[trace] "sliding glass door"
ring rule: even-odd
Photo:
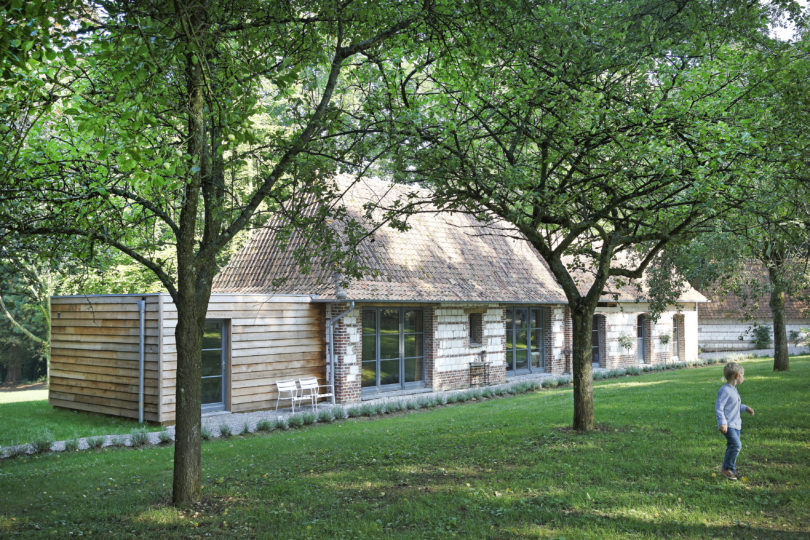
[[[508,307],[506,311],[506,368],[508,373],[522,373],[545,372],[545,330],[547,318],[546,310],[541,308]]]
[[[365,394],[424,386],[424,344],[423,313],[421,309],[405,308],[363,308],[362,360],[362,389]]]

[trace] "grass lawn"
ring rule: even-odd
[[[447,537],[498,538],[531,537],[603,538],[622,537],[647,538],[809,538],[810,521],[810,357],[792,359],[790,373],[772,373],[772,360],[746,360],[746,381],[740,388],[744,403],[756,408],[756,417],[744,417],[743,450],[737,463],[744,481],[733,483],[720,478],[719,468],[726,442],[715,427],[713,403],[721,381],[722,365],[601,381],[595,387],[595,409],[599,430],[583,435],[569,431],[572,405],[570,387],[372,420],[355,420],[285,432],[211,441],[203,444],[204,503],[182,511],[170,507],[172,447],[22,457],[0,462],[0,536],[187,536],[309,538]]]
[[[126,434],[138,427],[137,421],[83,412],[54,408],[47,402],[47,390],[25,390],[13,392],[0,392],[0,446],[6,446],[33,442],[47,430],[52,434],[54,440],[64,440],[82,436],[117,434]],[[151,430],[156,431],[161,429],[152,425]]]

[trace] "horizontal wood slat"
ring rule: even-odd
[[[232,411],[255,410],[275,406],[275,381],[306,376],[325,377],[325,345],[324,308],[305,297],[275,297],[264,295],[215,295],[211,297],[206,318],[228,320],[228,379],[226,391]],[[53,299],[52,352],[53,385],[51,396],[53,405],[129,417],[137,417],[138,297],[79,297]],[[145,316],[146,396],[151,414],[157,415],[158,401],[160,406],[160,422],[174,422],[177,355],[174,334],[177,323],[177,309],[167,295],[148,297]],[[162,304],[162,319],[158,320],[158,299]]]

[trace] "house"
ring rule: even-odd
[[[652,364],[680,362],[695,362],[698,358],[697,332],[698,328],[698,307],[708,300],[686,282],[676,301],[654,319],[651,310],[645,284],[624,283],[611,278],[608,282],[598,304],[592,325],[592,355],[594,367],[608,369],[631,367],[640,364]],[[592,282],[581,272],[579,286],[584,293]]]
[[[756,349],[754,329],[758,327],[768,328],[771,346],[773,346],[773,318],[769,303],[770,299],[769,295],[753,291],[749,286],[738,294],[722,292],[716,288],[710,288],[706,293],[711,302],[700,306],[698,336],[700,350],[705,352],[738,351],[752,350]],[[785,306],[785,316],[789,342],[792,333],[806,343],[810,329],[810,305],[798,299],[786,295]],[[767,290],[767,274],[760,265],[748,264],[746,269],[759,275],[761,290]],[[794,341],[788,344],[791,352],[808,349]]]
[[[518,374],[570,372],[571,324],[565,296],[547,266],[532,246],[504,224],[483,224],[467,213],[436,212],[427,202],[424,211],[409,217],[407,231],[383,228],[360,244],[358,253],[366,269],[362,278],[347,280],[328,264],[313,264],[311,273],[300,272],[291,252],[302,237],[294,235],[285,251],[272,224],[258,230],[216,277],[207,316],[202,359],[203,411],[229,410],[235,412],[273,408],[276,402],[276,382],[310,375],[334,384],[337,403],[350,403],[373,397],[501,383]],[[53,405],[170,423],[174,421],[176,355],[174,341],[176,311],[167,294],[54,297],[50,400]],[[622,290],[606,294],[597,311],[593,339],[597,365],[605,368],[696,358],[697,303],[706,300],[693,290],[654,322],[637,294]],[[383,206],[404,195],[407,188],[367,179],[347,189],[342,199],[350,216],[363,223],[368,202]]]

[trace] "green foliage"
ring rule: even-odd
[[[348,415],[345,408],[341,406],[334,406],[336,407],[332,407],[331,412],[332,411],[336,419],[344,419],[348,417]]]
[[[219,425],[219,434],[221,438],[228,438],[232,436],[232,429],[231,427],[228,423],[224,422]]]
[[[294,414],[287,417],[287,423],[290,428],[298,428],[302,427],[305,423],[303,414]]]
[[[755,325],[752,330],[753,343],[757,349],[764,349],[769,347],[772,341],[771,336],[771,327],[767,325]]]
[[[171,434],[168,430],[164,429],[158,432],[159,443],[163,445],[170,444],[174,441]]]
[[[251,432],[251,430],[248,422],[245,422],[242,427],[242,429],[240,433],[242,435],[249,435]]]
[[[126,446],[126,438],[121,435],[114,435],[109,438],[108,446],[113,448]]]
[[[52,447],[54,442],[54,438],[52,433],[48,431],[44,431],[33,441],[32,446],[35,453],[44,453],[50,451],[51,447]]]
[[[204,425],[201,429],[201,438],[203,441],[207,441],[211,439],[213,435],[212,434],[211,430],[205,426]]]
[[[636,341],[632,337],[623,334],[617,338],[619,345],[626,351],[630,351],[633,347]]]
[[[319,411],[317,417],[317,421],[320,423],[330,423],[335,421],[336,417],[334,413],[331,409],[324,409]]]
[[[137,448],[149,444],[149,433],[144,427],[135,429],[130,432],[130,445]]]
[[[94,436],[86,438],[86,441],[89,449],[99,449],[103,447],[106,439],[104,436]]]
[[[275,428],[274,422],[264,419],[257,422],[256,429],[257,432],[269,432],[274,430]]]
[[[64,444],[64,448],[65,452],[74,452],[78,451],[79,447],[79,441],[75,438],[65,440]]]
[[[302,415],[300,415],[304,425],[309,425],[314,424],[317,418],[315,414],[311,412],[307,412]]]

